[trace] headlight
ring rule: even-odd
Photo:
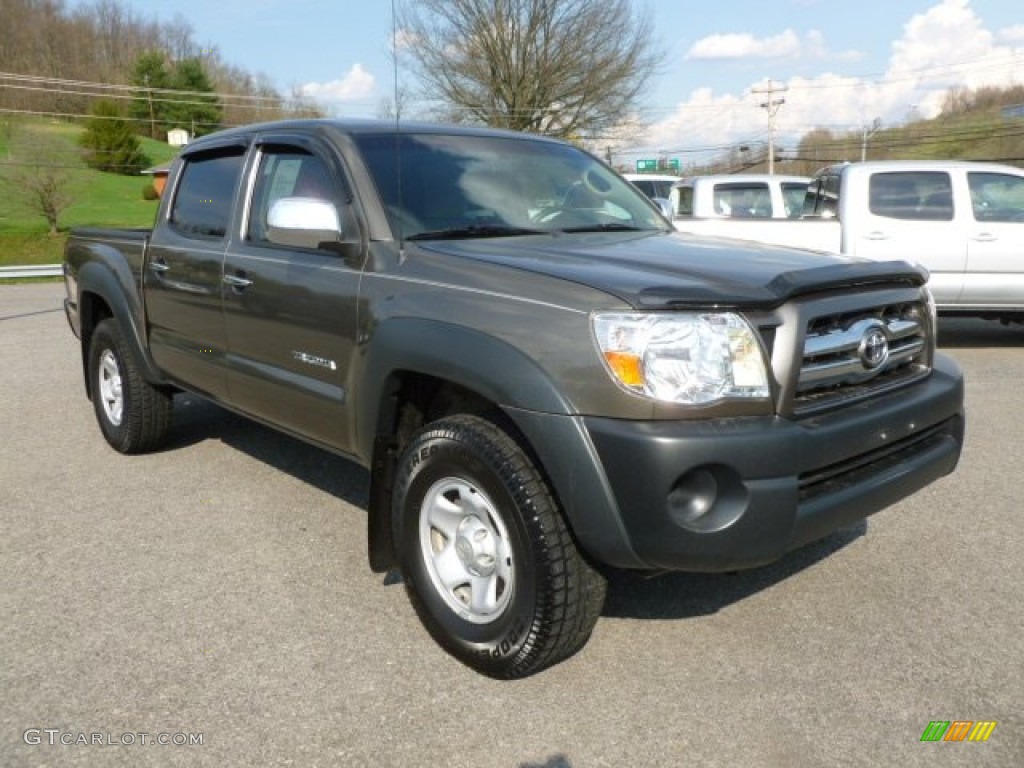
[[[592,316],[595,338],[605,364],[615,379],[630,391],[662,401],[693,405],[711,403],[722,400],[768,398],[769,391],[765,358],[756,335],[743,318],[733,313],[603,313]]]

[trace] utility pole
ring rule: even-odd
[[[766,100],[758,104],[759,108],[767,109],[769,129],[768,140],[769,162],[768,169],[769,174],[774,174],[774,143],[775,117],[779,109],[785,102],[785,98],[774,98],[776,94],[785,93],[789,88],[784,84],[775,82],[769,78],[766,86],[754,88],[750,92],[759,95],[766,95]]]
[[[880,130],[882,123],[880,118],[876,117],[870,126],[863,126],[862,133],[861,159],[862,163],[866,160],[867,140]]]
[[[152,90],[149,90],[149,76],[147,73],[144,77],[144,83],[147,88],[147,93],[150,118],[150,138],[156,139],[155,116],[153,101],[153,95]]]

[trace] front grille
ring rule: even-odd
[[[906,302],[813,317],[807,322],[803,345],[803,355],[795,390],[793,405],[794,413],[800,414],[871,396],[883,391],[902,386],[927,375],[930,369],[929,318],[927,309],[921,302]]]

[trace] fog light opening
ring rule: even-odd
[[[719,489],[716,477],[710,470],[701,468],[689,471],[679,479],[668,498],[669,510],[676,522],[684,527],[697,528],[701,523],[714,509],[718,496]]]

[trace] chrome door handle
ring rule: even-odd
[[[253,281],[237,275],[223,275],[223,281],[224,283],[236,288],[245,288],[251,285]]]
[[[162,261],[156,261],[154,262],[150,262],[149,267],[152,271],[158,274],[166,273],[170,269],[169,265]]]

